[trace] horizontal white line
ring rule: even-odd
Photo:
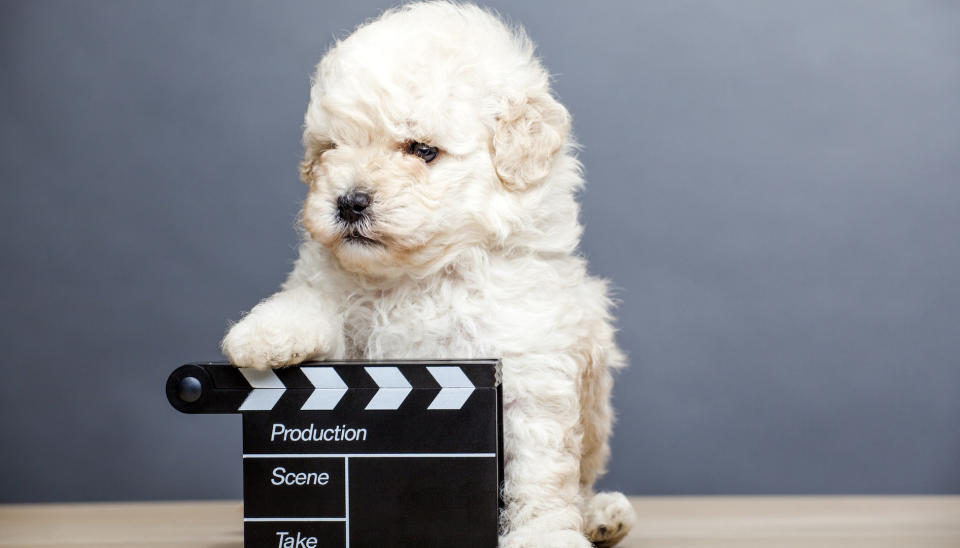
[[[322,453],[320,454],[243,454],[243,458],[348,458],[364,458],[390,458],[413,457],[438,458],[474,458],[495,457],[497,453],[374,453],[358,454],[354,453],[346,454]]]
[[[313,518],[307,517],[299,518],[301,517],[284,518],[278,517],[276,518],[244,518],[244,522],[342,522],[346,521],[346,518]]]

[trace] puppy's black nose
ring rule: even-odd
[[[352,191],[339,197],[337,201],[338,211],[339,217],[344,221],[351,224],[359,221],[365,216],[365,211],[369,206],[371,202],[371,196],[365,192],[359,191]]]

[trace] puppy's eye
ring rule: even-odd
[[[424,160],[424,162],[429,163],[437,157],[439,151],[437,147],[433,147],[420,142],[411,142],[407,148],[407,153],[417,156]]]

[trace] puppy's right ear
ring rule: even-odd
[[[503,100],[495,123],[492,146],[493,162],[497,173],[505,187],[511,190],[521,190],[542,181],[550,173],[554,159],[565,145],[571,126],[570,116],[566,108],[554,99],[546,88],[535,91],[524,97],[511,97]]]
[[[313,136],[305,134],[303,139],[304,143],[304,157],[300,164],[300,178],[306,185],[311,185],[315,178],[314,172],[320,161],[322,153],[334,147],[332,143],[323,141]]]

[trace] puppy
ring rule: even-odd
[[[583,548],[614,545],[626,535],[635,520],[632,508],[622,493],[594,493],[593,484],[609,455],[611,370],[624,366],[624,357],[615,344],[606,283],[588,275],[585,260],[576,253],[582,231],[575,195],[583,184],[567,111],[551,94],[549,77],[522,29],[508,27],[492,13],[471,5],[431,2],[399,7],[362,26],[330,49],[316,69],[305,119],[302,179],[309,187],[301,218],[305,234],[295,266],[281,290],[258,304],[228,331],[221,348],[234,364],[245,367],[281,367],[312,359],[421,359],[501,357],[503,366],[505,482],[500,546],[511,548]]]

